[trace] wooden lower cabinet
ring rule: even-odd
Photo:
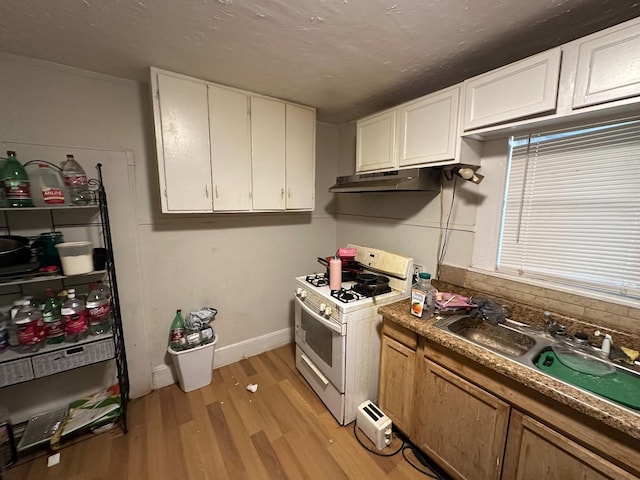
[[[384,335],[382,339],[381,352],[381,365],[379,381],[379,387],[378,404],[391,420],[396,427],[403,432],[410,435],[411,415],[411,408],[412,404],[416,351],[389,337]]]
[[[417,371],[417,381],[414,411],[416,422],[414,434],[414,443],[452,476],[461,479],[496,480],[500,479],[510,411],[509,405],[493,395],[465,380],[450,371],[423,357]]]
[[[460,480],[620,480],[640,480],[640,442],[548,399],[440,345],[436,344],[385,318],[382,340],[378,403],[397,428],[453,478]]]
[[[516,410],[512,410],[503,475],[502,479],[525,480],[566,480],[573,479],[596,480],[629,480],[638,478],[614,465],[603,458],[543,424],[523,414]]]

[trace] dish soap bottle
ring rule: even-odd
[[[435,312],[435,293],[438,291],[431,284],[431,276],[429,273],[421,272],[417,281],[412,287],[411,300],[411,313],[416,316],[419,317],[431,318]]]

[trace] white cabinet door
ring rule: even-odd
[[[395,145],[396,131],[396,109],[376,114],[357,121],[356,173],[384,169],[391,169],[396,167]]]
[[[572,107],[577,108],[640,95],[640,25],[634,25],[585,42],[580,45]]]
[[[251,143],[249,105],[249,98],[246,94],[217,86],[209,85],[209,112],[212,172],[213,178],[213,211],[246,211],[251,209]]]
[[[286,111],[286,209],[307,210],[313,210],[314,206],[315,176],[315,110],[287,104]]]
[[[285,103],[259,97],[251,97],[251,124],[252,146],[252,184],[253,210],[285,210]]]
[[[209,140],[209,124],[207,94],[207,84],[160,73],[156,73],[154,110],[156,108],[156,134],[162,206],[162,212],[169,213],[212,212],[211,183],[211,170]]]
[[[465,81],[464,131],[488,125],[496,124],[555,110],[557,97],[561,54],[561,49],[558,47],[534,56]]]
[[[454,159],[457,140],[457,125],[460,87],[454,87],[422,98],[400,106],[398,110],[398,163],[399,167],[423,164],[445,160]]]

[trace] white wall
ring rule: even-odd
[[[38,144],[126,150],[132,152],[135,163],[135,202],[127,207],[135,211],[137,245],[130,244],[126,254],[133,266],[127,276],[119,276],[124,326],[133,396],[143,395],[152,388],[152,369],[167,363],[166,349],[168,328],[176,308],[193,309],[206,305],[218,308],[219,314],[214,325],[219,336],[217,349],[227,349],[262,335],[284,330],[292,326],[292,299],[293,277],[320,269],[315,257],[332,254],[336,247],[336,223],[332,215],[333,199],[327,190],[336,177],[340,130],[329,125],[317,124],[317,162],[316,209],[313,214],[198,215],[186,216],[164,215],[160,213],[150,96],[146,85],[9,55],[0,55],[0,77],[0,140]],[[117,196],[128,186],[124,184],[106,184],[108,196]]]
[[[351,242],[374,247],[413,257],[415,263],[423,266],[425,271],[435,274],[440,242],[445,242],[445,236],[441,236],[440,224],[446,225],[452,206],[453,182],[444,180],[443,192],[405,192],[349,193],[336,195],[337,243],[341,245]],[[488,199],[478,191],[478,186],[468,182],[457,181],[445,248],[445,263],[463,267],[470,266],[475,228],[476,207]],[[340,127],[340,162],[338,169],[340,175],[349,175],[355,173],[355,124],[347,124]]]

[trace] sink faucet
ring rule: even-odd
[[[566,327],[558,323],[553,317],[551,312],[545,310],[544,314],[545,318],[545,329],[548,334],[555,336],[566,336]]]

